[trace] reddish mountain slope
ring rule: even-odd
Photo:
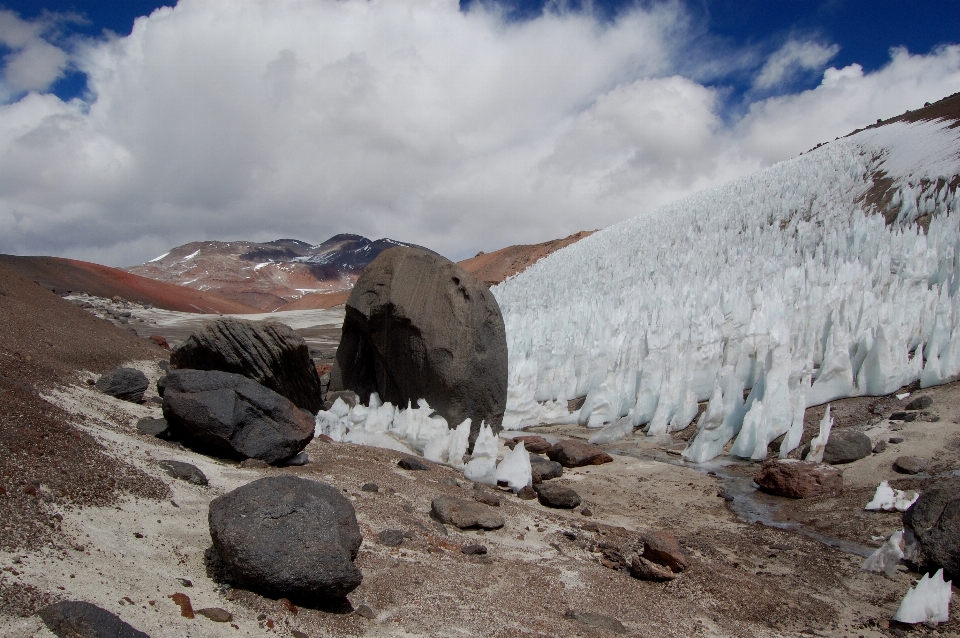
[[[54,257],[27,257],[0,255],[0,262],[26,278],[53,292],[60,293],[71,291],[109,298],[119,296],[129,300],[150,304],[163,309],[197,313],[249,313],[260,312],[256,308],[210,293],[142,277],[117,269],[81,261]]]
[[[581,231],[565,238],[553,240],[539,244],[510,246],[491,253],[481,253],[472,258],[457,263],[466,270],[474,274],[489,287],[497,284],[509,277],[518,274],[540,259],[564,247],[574,243],[592,234],[597,231]]]

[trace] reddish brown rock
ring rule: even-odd
[[[161,335],[157,334],[149,335],[149,340],[161,347],[168,350],[171,349],[166,339]]]
[[[534,454],[542,453],[548,450],[552,446],[549,442],[541,436],[533,435],[524,435],[505,440],[505,445],[513,450],[518,443],[523,442],[527,451]]]
[[[572,439],[568,439],[556,443],[545,451],[550,459],[559,463],[563,466],[570,468],[591,465],[598,465],[614,461],[612,457],[601,449],[585,442]]]
[[[690,562],[681,549],[677,537],[667,532],[658,531],[643,533],[643,548],[642,557],[649,561],[665,567],[675,573],[681,572],[688,568]]]
[[[675,573],[668,568],[652,562],[638,555],[633,558],[631,566],[631,575],[636,578],[643,580],[671,580],[676,577]]]
[[[765,462],[753,479],[762,490],[775,495],[798,499],[820,496],[836,496],[842,492],[843,482],[843,471],[829,464],[787,459],[774,459]]]

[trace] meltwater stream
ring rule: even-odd
[[[696,470],[704,474],[712,472],[719,480],[724,493],[733,500],[728,502],[731,511],[743,521],[751,524],[755,523],[800,534],[837,550],[863,557],[868,557],[874,552],[875,548],[824,534],[800,524],[777,521],[774,515],[782,505],[777,498],[761,493],[750,478],[730,471],[731,467],[749,463],[726,458],[722,461],[697,464],[691,464],[659,455],[642,454],[634,451],[619,449],[607,449],[609,453],[625,455],[647,461],[656,461]]]

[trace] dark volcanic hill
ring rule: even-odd
[[[341,292],[350,290],[363,268],[383,251],[394,246],[417,246],[388,239],[371,240],[358,235],[340,234],[316,245],[293,239],[281,239],[265,243],[244,241],[228,242],[193,242],[180,246],[153,260],[125,270],[138,275],[213,293],[265,311],[271,311],[308,294]]]

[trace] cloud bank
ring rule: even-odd
[[[703,49],[682,3],[640,5],[608,22],[586,13],[552,12],[524,22],[507,22],[494,6],[461,12],[456,0],[244,0],[183,0],[137,21],[131,34],[59,45],[45,25],[0,12],[0,41],[11,51],[3,61],[4,104],[0,105],[0,253],[64,255],[112,265],[139,263],[189,240],[293,237],[318,242],[340,231],[417,242],[456,259],[514,244],[547,240],[580,230],[607,226],[692,192],[779,161],[866,124],[960,91],[960,46],[946,46],[922,55],[893,49],[888,65],[870,74],[857,67],[826,68],[837,45],[793,39],[756,63],[752,84],[767,95],[733,110],[744,114],[730,119],[729,91],[721,84],[699,81],[698,66],[714,77],[725,62]],[[69,64],[88,75],[89,96],[66,103],[47,91]],[[816,88],[790,93],[791,77],[810,72],[823,75]]]

